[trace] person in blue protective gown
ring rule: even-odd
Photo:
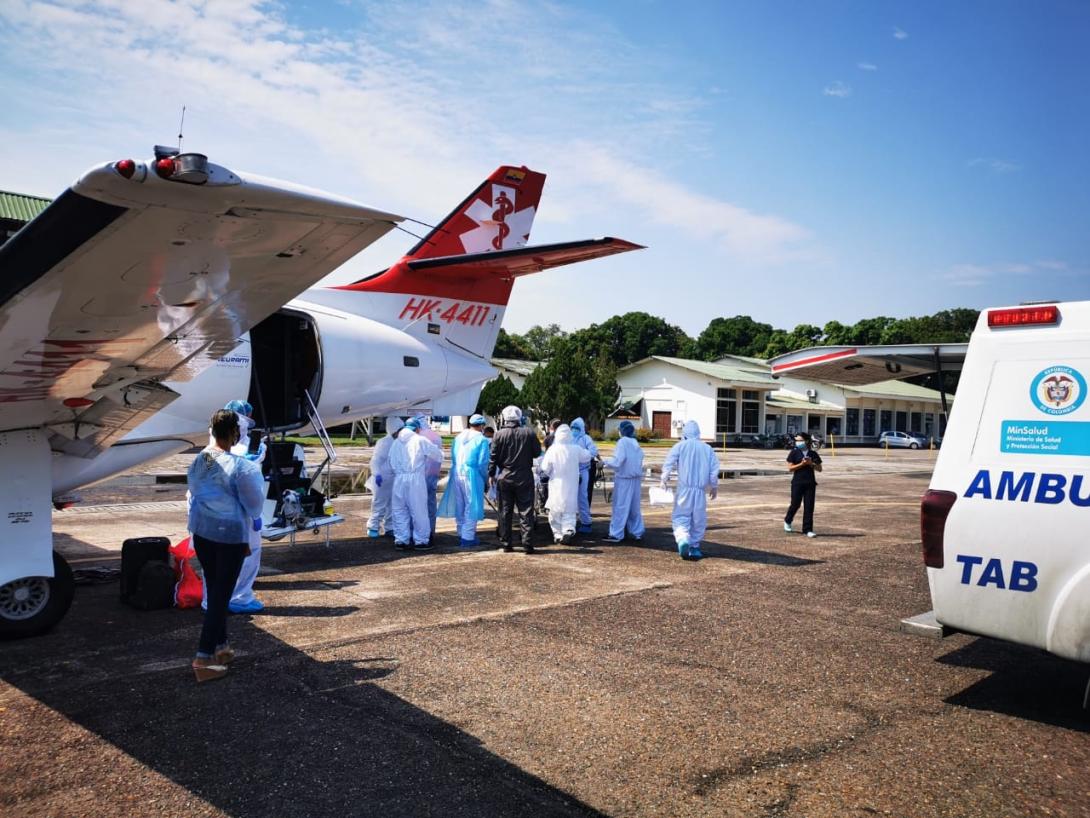
[[[395,476],[393,491],[392,510],[395,539],[395,547],[403,549],[414,547],[418,550],[425,550],[431,547],[431,528],[427,505],[427,489],[425,473],[428,460],[442,460],[442,450],[418,433],[419,425],[415,419],[407,422],[390,449],[390,464]]]
[[[196,457],[188,470],[187,479],[189,495],[188,526],[207,586],[208,598],[196,656],[192,663],[197,680],[201,682],[223,677],[235,654],[227,642],[227,621],[228,605],[244,559],[249,549],[249,536],[254,518],[260,516],[265,494],[264,481],[259,467],[245,458],[232,453],[231,449],[240,439],[238,416],[229,410],[219,410],[212,417],[210,426],[213,442]]]
[[[490,455],[490,441],[482,434],[487,421],[481,414],[474,414],[469,421],[469,427],[458,435],[453,442],[451,459],[452,463],[445,492],[438,508],[438,516],[456,519],[460,548],[470,548],[480,543],[477,537],[477,525],[484,517],[484,503]]]
[[[436,528],[438,485],[441,472],[442,460],[436,461],[428,459],[425,468],[425,481],[427,489],[427,504],[428,514],[431,526],[431,535],[434,536]],[[429,417],[419,413],[414,418],[418,426],[418,434],[431,442],[442,451],[442,437],[431,428]]]
[[[244,560],[228,609],[234,613],[255,613],[264,609],[264,605],[254,594],[253,585],[260,568],[262,539],[261,535],[262,521],[260,515],[254,519],[249,535],[250,554]],[[256,447],[250,447],[249,433],[255,424],[252,405],[246,400],[232,400],[224,408],[230,411],[234,411],[238,417],[240,425],[240,440],[231,450],[232,454],[245,458],[260,467],[266,456],[266,441],[260,438]]]
[[[677,470],[677,486],[672,516],[672,526],[679,553],[684,560],[700,560],[703,556],[700,545],[705,533],[707,520],[705,492],[713,499],[717,496],[719,464],[715,453],[709,445],[700,440],[699,425],[694,421],[689,421],[684,424],[681,441],[671,448],[662,467],[661,487],[666,490],[672,471]]]
[[[369,538],[377,538],[384,532],[388,535],[392,534],[393,528],[391,509],[394,480],[394,475],[389,462],[390,449],[403,426],[402,419],[394,414],[386,418],[386,435],[376,443],[370,464],[370,470],[375,483],[370,516],[367,523]]]
[[[585,421],[580,417],[573,420],[570,425],[573,443],[591,453],[591,459],[580,463],[580,484],[577,532],[584,534],[592,533],[592,521],[589,496],[592,461],[598,457],[598,449],[593,440],[586,434]]]
[[[561,424],[554,430],[552,443],[542,458],[539,470],[549,481],[549,493],[545,506],[548,511],[548,519],[555,543],[570,544],[574,536],[579,505],[580,481],[580,465],[590,462],[591,456],[588,450],[574,443],[569,425]]]
[[[622,542],[626,532],[635,540],[641,540],[645,530],[640,506],[643,469],[643,452],[635,438],[635,426],[627,420],[619,424],[620,437],[616,445],[613,456],[602,460],[604,466],[615,471],[612,501],[612,512],[608,542]]]

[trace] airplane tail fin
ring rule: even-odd
[[[343,308],[398,328],[445,339],[451,345],[478,358],[490,358],[515,278],[558,266],[641,248],[624,240],[608,238],[526,247],[546,176],[523,167],[501,166],[400,260],[386,270],[334,290],[368,294],[359,304],[343,303]]]
[[[518,248],[526,245],[543,191],[545,174],[532,171],[524,167],[500,166],[489,177],[406,254],[406,258],[414,260],[456,255],[463,253],[479,253]]]

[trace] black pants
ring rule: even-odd
[[[813,531],[813,516],[816,488],[816,483],[802,484],[791,483],[791,501],[785,517],[785,523],[791,524],[801,504],[803,507],[803,534]]]
[[[248,545],[244,543],[224,544],[194,534],[193,544],[202,568],[207,589],[207,608],[205,612],[198,649],[199,653],[213,655],[216,648],[227,643],[227,631],[226,624],[229,602],[236,584]]]
[[[530,547],[533,522],[533,483],[512,485],[501,482],[497,485],[499,504],[499,519],[498,536],[504,547],[511,544],[513,530],[512,526],[514,513],[517,506],[523,546]]]

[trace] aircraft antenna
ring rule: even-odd
[[[184,119],[186,110],[186,106],[184,104],[182,107],[178,138],[178,150],[180,154],[182,152],[182,148],[184,124]]]
[[[404,228],[399,225],[395,224],[394,227],[399,230],[406,233],[411,236],[419,240],[424,240],[424,237],[418,235]]]

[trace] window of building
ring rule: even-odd
[[[918,412],[910,412],[910,426],[909,430],[913,432],[920,433],[922,430],[922,413]]]
[[[826,436],[841,436],[842,432],[842,418],[838,416],[828,416],[826,419]]]
[[[863,409],[863,436],[876,436],[876,410],[872,409]]]
[[[793,435],[802,430],[803,428],[803,416],[799,415],[787,415],[786,433]]]
[[[859,433],[859,409],[855,408],[848,408],[846,411],[846,430],[845,434],[849,436],[857,436]]]
[[[736,431],[737,411],[736,390],[732,389],[718,388],[717,393],[716,434],[717,438],[723,434],[732,434]]]
[[[906,431],[908,422],[908,413],[903,411],[896,411],[896,431]]]
[[[746,390],[742,394],[743,399],[742,404],[742,421],[741,432],[746,433],[757,433],[759,430],[759,409],[760,405],[759,400],[759,392]]]
[[[894,431],[892,423],[892,410],[881,410],[880,415],[880,431]]]

